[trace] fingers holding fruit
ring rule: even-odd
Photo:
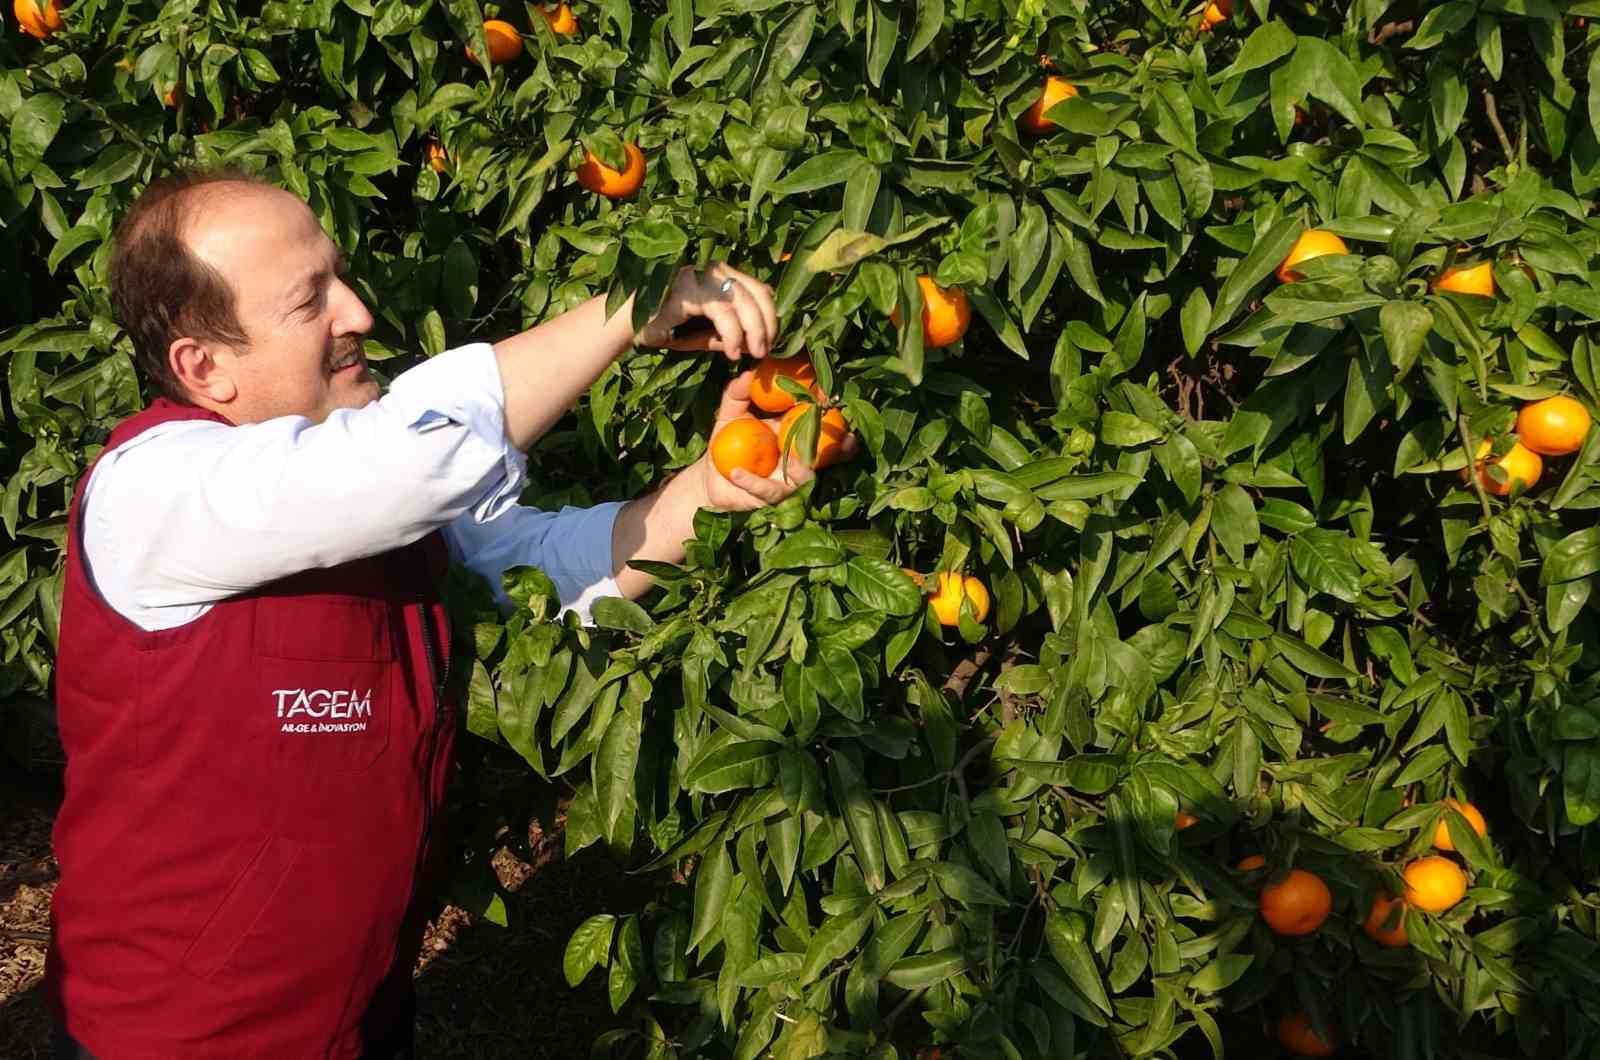
[[[859,445],[838,408],[811,414],[819,417],[814,435],[801,424],[810,409],[821,409],[809,402],[798,403],[781,419],[752,416],[752,389],[757,386],[758,372],[747,371],[731,381],[724,391],[708,452],[707,495],[711,506],[722,510],[749,510],[779,502],[815,477],[817,470],[854,457]],[[803,448],[814,437],[814,449]]]

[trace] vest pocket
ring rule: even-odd
[[[300,844],[293,840],[274,836],[268,838],[234,883],[186,952],[184,961],[191,974],[210,980],[222,972],[249,931],[270,905],[278,890],[288,882],[300,852]]]
[[[390,738],[394,660],[390,607],[383,601],[357,597],[306,597],[263,601],[258,605],[255,636],[256,670],[265,707],[273,758],[282,765],[310,771],[359,771],[371,768],[386,751]]]

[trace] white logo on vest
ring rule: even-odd
[[[328,721],[298,722],[286,720],[280,730],[285,733],[364,732],[371,718],[371,688],[364,693],[351,689],[280,689],[273,692],[277,704],[276,714],[281,720],[302,717]]]

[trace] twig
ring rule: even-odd
[[[1464,413],[1458,413],[1457,422],[1463,445],[1468,461],[1468,479],[1478,496],[1485,519],[1492,519],[1493,511],[1480,478],[1476,448]]]
[[[1404,20],[1406,21],[1390,22],[1369,32],[1369,44],[1380,45],[1384,43],[1391,37],[1403,33],[1413,32],[1416,24],[1414,20]]]
[[[906,1010],[927,992],[928,987],[921,987],[906,996],[885,1018],[884,1025],[886,1029],[892,1029]]]
[[[992,657],[990,648],[981,648],[969,658],[961,661],[953,670],[943,686],[943,690],[953,692],[958,698],[964,694],[972,679]]]
[[[49,942],[50,934],[46,932],[18,929],[0,928],[0,938],[7,938],[38,942]]]
[[[1485,106],[1488,119],[1497,137],[1503,151],[1508,166],[1515,163],[1515,154],[1509,139],[1499,118],[1495,96],[1490,88],[1485,88],[1483,93]]]

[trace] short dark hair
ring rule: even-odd
[[[235,291],[224,276],[189,250],[183,232],[203,189],[228,182],[270,187],[259,178],[234,168],[184,169],[154,180],[139,196],[117,227],[111,270],[112,298],[116,319],[133,340],[136,362],[152,388],[175,401],[188,401],[170,367],[168,355],[171,344],[182,336],[244,345],[248,338],[238,318]]]

